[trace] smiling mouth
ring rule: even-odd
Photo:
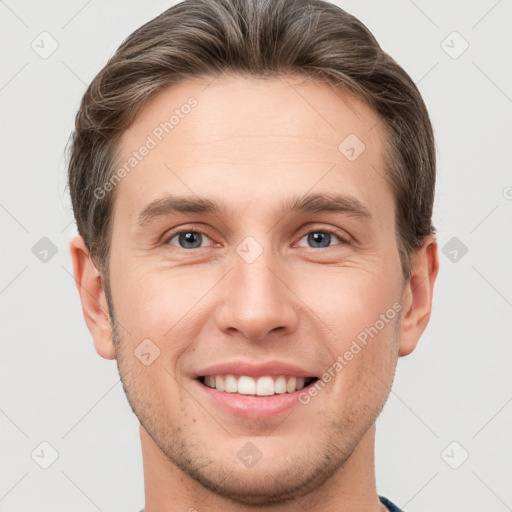
[[[265,376],[254,378],[250,376],[229,374],[223,375],[210,375],[198,377],[199,382],[205,386],[221,392],[252,396],[271,396],[281,394],[292,393],[301,390],[317,381],[318,377],[273,376]]]

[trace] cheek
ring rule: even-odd
[[[212,277],[194,275],[190,272],[177,270],[159,271],[153,270],[149,272],[125,274],[125,282],[122,288],[114,298],[117,319],[126,327],[133,350],[142,340],[149,339],[165,354],[166,366],[173,372],[173,364],[185,350],[191,350],[191,340],[195,340],[203,324],[197,318],[209,318],[204,312],[207,302],[204,297],[212,286]]]
[[[315,314],[318,328],[325,332],[323,344],[331,359],[325,370],[335,376],[331,390],[337,394],[347,397],[352,396],[356,402],[346,398],[346,407],[350,403],[357,408],[358,401],[379,403],[387,394],[393,375],[397,357],[398,343],[395,328],[401,306],[397,300],[400,296],[399,282],[388,270],[387,279],[383,269],[341,268],[333,272],[332,268],[323,277],[318,275],[303,282],[299,288],[301,297]]]
[[[183,297],[183,289],[178,275],[172,277],[168,274],[151,269],[151,265],[135,262],[131,265],[126,265],[123,271],[119,272],[117,289],[113,289],[114,299],[119,318],[122,313],[126,323],[131,324],[137,329],[153,327],[164,322],[171,323],[179,306],[180,301]]]
[[[323,272],[317,272],[306,279],[302,279],[296,283],[294,288],[297,294],[314,313],[328,331],[328,339],[332,339],[334,345],[339,344],[341,349],[345,343],[356,338],[360,333],[364,333],[366,328],[370,328],[378,322],[378,330],[387,332],[396,312],[393,307],[400,295],[400,290],[397,279],[382,277],[385,269],[347,268],[327,269]],[[380,320],[384,314],[385,326]]]

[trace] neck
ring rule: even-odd
[[[387,510],[380,502],[376,491],[374,460],[375,426],[370,427],[345,464],[320,486],[304,496],[294,498],[291,502],[274,504],[263,506],[248,506],[228,500],[211,492],[171,463],[154,442],[142,425],[140,431],[143,460],[145,492],[145,505],[144,512],[170,512],[183,511],[196,512],[206,509],[211,512],[291,512],[302,508],[311,512],[339,512],[344,509],[353,512],[381,512]]]

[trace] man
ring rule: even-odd
[[[145,512],[198,511],[397,511],[397,507],[376,492],[374,468],[375,421],[388,397],[398,358],[413,351],[430,318],[433,288],[438,271],[437,245],[431,221],[435,180],[435,148],[430,118],[415,84],[357,19],[335,6],[318,0],[184,0],[132,33],[87,89],[78,112],[69,161],[69,186],[80,236],[70,243],[74,272],[86,322],[99,355],[116,361],[129,404],[140,422],[146,497]]]

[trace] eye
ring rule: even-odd
[[[192,230],[184,230],[177,232],[168,239],[166,243],[170,245],[176,245],[171,242],[177,238],[178,246],[183,249],[196,249],[202,247],[203,238],[209,238],[205,234],[198,231]]]
[[[298,245],[304,247],[300,242],[305,239],[307,244],[310,244],[310,247],[315,249],[320,248],[327,248],[333,245],[339,245],[348,244],[349,241],[333,230],[324,228],[310,231],[298,241]],[[186,229],[176,232],[169,237],[164,243],[183,249],[198,249],[204,247],[203,243],[206,239],[210,239],[205,233],[191,229]],[[339,242],[332,245],[333,238]]]
[[[312,244],[312,248],[325,248],[331,246],[331,242],[333,237],[341,243],[334,245],[340,245],[348,243],[348,241],[343,239],[340,235],[335,234],[334,231],[329,230],[325,229],[312,230],[300,239],[299,244],[301,240],[306,239],[307,243]]]

